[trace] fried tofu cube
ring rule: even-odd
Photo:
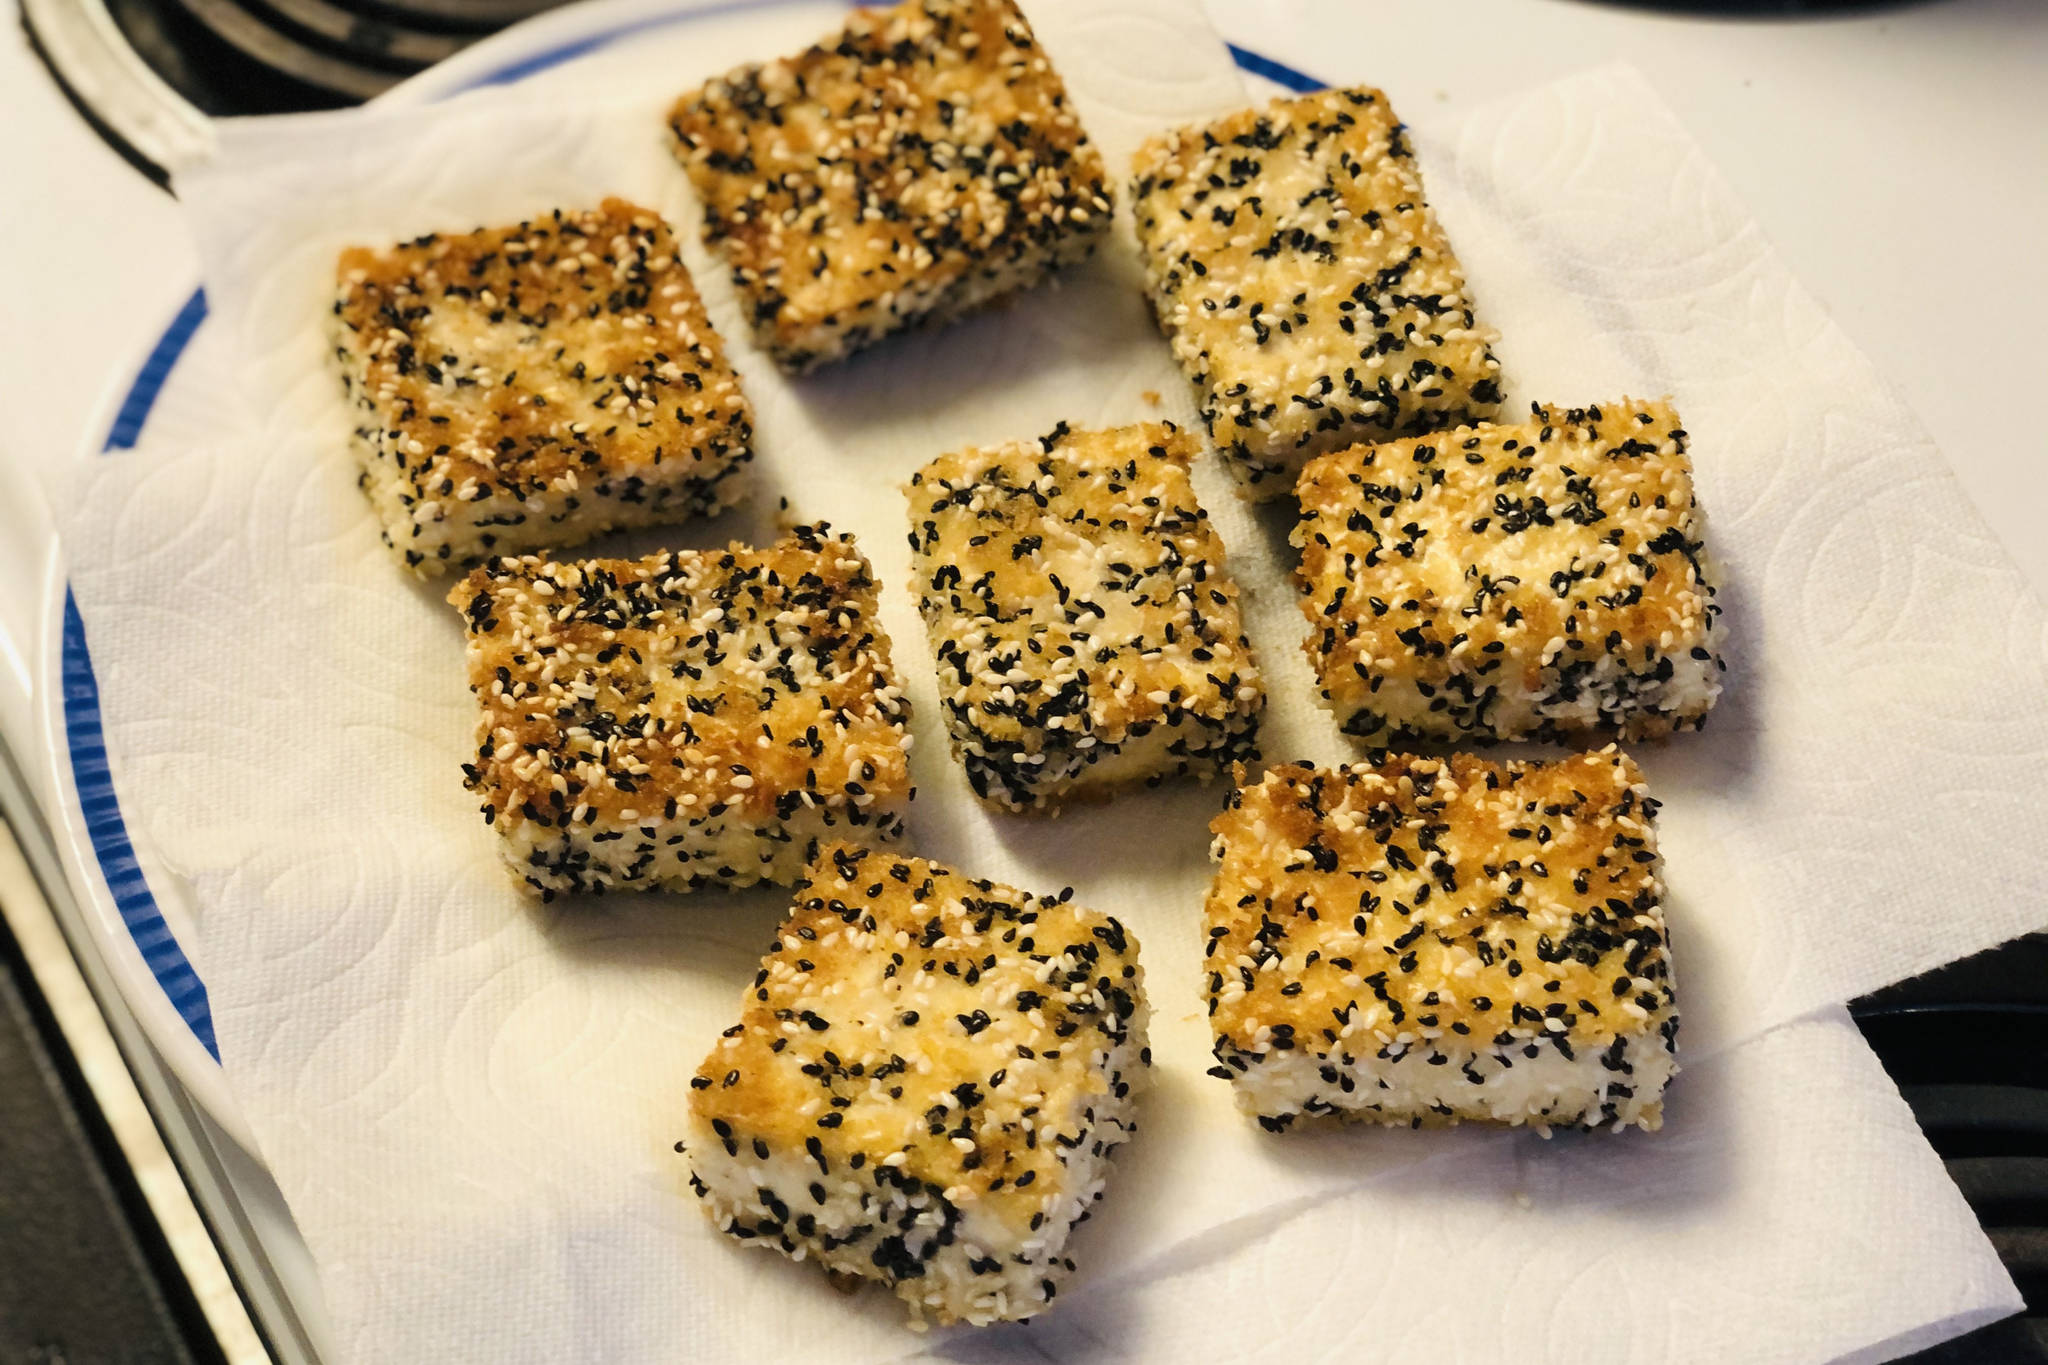
[[[568,548],[614,528],[670,524],[722,509],[740,496],[737,474],[752,457],[752,412],[666,225],[657,215],[616,198],[598,208],[461,234],[435,234],[382,250],[351,248],[340,256],[332,329],[334,354],[357,416],[353,444],[385,540],[407,568],[428,577],[494,554]]]
[[[1036,283],[1055,268],[1090,254],[1110,223],[1113,193],[1098,152],[1079,125],[1062,82],[1010,0],[908,0],[892,9],[855,11],[842,30],[792,58],[740,68],[681,98],[669,114],[678,154],[705,207],[705,237],[724,254],[762,346],[786,369],[801,373],[913,324],[942,322]]]
[[[1169,423],[1149,423],[1092,433],[1059,428],[1040,440],[948,454],[913,476],[910,493],[914,581],[936,660],[950,741],[977,796],[1010,810],[1054,810],[1065,800],[1103,797],[1121,787],[1191,772],[1205,777],[1251,755],[1264,696],[1219,538],[1197,501],[1187,472],[1199,445]]]
[[[977,879],[931,862],[836,845],[821,852],[746,997],[741,1021],[723,1034],[692,1081],[684,1150],[706,1211],[726,1234],[892,1287],[918,1320],[979,1323],[1028,1318],[1048,1305],[1074,1264],[1065,1254],[1070,1232],[1102,1195],[1110,1152],[1134,1132],[1134,1090],[1148,1065],[1145,1000],[1136,940],[1113,917]]]
[[[515,876],[545,899],[558,892],[795,882],[817,842],[829,838],[893,839],[900,834],[910,791],[908,711],[877,616],[877,589],[867,561],[851,540],[820,526],[801,527],[766,549],[658,553],[644,559],[554,563],[538,557],[499,558],[475,569],[449,596],[467,620],[469,682],[480,703],[476,758],[464,772]]]
[[[1517,1125],[1659,1126],[1664,1086],[1675,1071],[1676,1015],[1654,822],[1656,808],[1634,763],[1612,747],[1548,764],[1392,756],[1376,767],[1277,767],[1243,790],[1212,826],[1219,865],[1206,907],[1206,988],[1218,1075],[1232,1082],[1241,1107],[1275,1131],[1308,1114],[1417,1126],[1479,1120]]]
[[[1328,702],[1344,728],[1379,745],[1428,739],[1563,739],[1610,731],[1633,741],[1700,726],[1721,690],[1719,607],[1686,452],[1688,437],[1669,403],[1624,401],[1582,408],[1534,406],[1530,420],[1335,452],[1312,463],[1300,479],[1299,576],[1310,633],[1304,644]]]
[[[1416,433],[1492,417],[1503,397],[1489,332],[1477,321],[1460,266],[1427,200],[1405,131],[1381,92],[1360,86],[1285,99],[1153,139],[1137,155],[1132,196],[1149,296],[1178,361],[1193,381],[1209,433],[1257,501],[1285,497],[1306,459],[1365,440]]]

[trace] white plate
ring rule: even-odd
[[[42,641],[44,746],[57,783],[55,825],[67,872],[99,949],[151,1043],[203,1111],[253,1154],[257,1148],[221,1076],[206,989],[185,948],[195,940],[187,894],[125,822],[105,753],[86,629],[73,606],[63,565],[53,556],[46,578]],[[497,34],[387,92],[380,103],[427,104],[476,87],[526,82],[557,66],[654,32],[707,23],[763,25],[763,57],[787,45],[785,29],[810,15],[818,32],[828,31],[842,5],[803,0],[600,0],[551,12]],[[199,362],[180,363],[209,347],[204,294],[196,288],[149,349],[114,377],[78,458],[90,461],[114,450],[144,450],[158,439],[204,438],[207,412],[188,376]],[[1237,65],[1258,84],[1300,92],[1322,84],[1271,58],[1232,46]]]

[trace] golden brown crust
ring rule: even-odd
[[[1599,1047],[1620,1034],[1638,1033],[1673,1005],[1651,801],[1634,762],[1612,748],[1551,763],[1494,763],[1464,754],[1440,759],[1393,755],[1378,765],[1319,770],[1303,765],[1274,768],[1213,822],[1221,865],[1206,908],[1209,1000],[1219,1050],[1264,1051],[1278,1032],[1305,1051],[1333,1048],[1348,1024],[1366,1051],[1399,1039],[1449,1034],[1475,1042],[1567,1039],[1570,1046]]]
[[[651,212],[613,197],[594,210],[566,212],[511,227],[429,236],[385,249],[349,248],[339,257],[335,351],[359,414],[358,447],[373,482],[393,490],[379,505],[388,538],[412,567],[437,571],[441,560],[569,543],[603,528],[578,513],[584,504],[611,504],[595,523],[643,523],[670,497],[685,515],[751,453],[751,412],[665,223]]]
[[[1183,368],[1194,381],[1211,437],[1259,497],[1285,496],[1304,458],[1364,439],[1422,431],[1492,415],[1500,402],[1499,369],[1466,295],[1462,270],[1426,200],[1404,131],[1381,91],[1359,86],[1288,98],[1154,138],[1135,157],[1133,203],[1150,298]]]
[[[833,537],[822,527],[804,527],[765,550],[735,544],[723,552],[666,552],[643,559],[552,563],[536,557],[494,560],[476,569],[449,594],[470,625],[469,679],[481,705],[477,761],[466,771],[488,819],[509,835],[532,823],[564,835],[713,820],[771,830],[802,808],[841,813],[850,822],[892,811],[908,795],[907,704],[894,678],[887,640],[876,621],[877,589],[867,562],[848,537]],[[549,884],[575,885],[590,851],[578,840],[559,849],[564,865],[531,869]],[[648,872],[663,881],[658,848]]]
[[[706,239],[724,252],[765,346],[786,366],[803,370],[925,316],[942,315],[1027,283],[1056,261],[1084,253],[1109,222],[1112,194],[1099,156],[1072,113],[1063,84],[1010,0],[909,0],[890,10],[857,10],[843,31],[792,58],[741,68],[681,98],[669,113],[683,163],[706,207]]]
[[[977,794],[1007,808],[1047,809],[1065,798],[1100,797],[1128,784],[1188,770],[1211,772],[1249,755],[1264,696],[1219,537],[1196,500],[1187,470],[1200,445],[1170,423],[1145,423],[1104,431],[1070,431],[1064,424],[1041,440],[942,455],[913,477],[909,492],[915,584],[937,660],[950,737]],[[1139,751],[1150,736],[1158,752]]]
[[[1551,738],[1612,727],[1628,738],[1648,738],[1700,721],[1719,691],[1716,614],[1683,429],[1669,402],[1624,401],[1575,409],[1537,406],[1525,423],[1482,426],[1336,452],[1310,463],[1299,482],[1302,609],[1312,628],[1304,646],[1340,719],[1358,734]]]
[[[1133,1079],[1111,1069],[1111,1059],[1143,1035],[1143,995],[1137,943],[1116,920],[1071,903],[977,880],[930,861],[835,844],[821,851],[747,997],[744,1013],[700,1068],[689,1099],[696,1120],[738,1147],[759,1140],[768,1151],[810,1152],[820,1171],[836,1176],[882,1165],[944,1197],[954,1210],[993,1217],[1020,1237],[1037,1226],[1033,1217],[1075,1198],[1074,1154],[1104,1140],[1089,1117],[1094,1110],[1121,1109]]]

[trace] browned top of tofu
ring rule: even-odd
[[[748,823],[766,824],[805,804],[860,807],[907,791],[907,710],[876,615],[877,589],[869,565],[850,539],[806,526],[771,547],[658,553],[645,559],[556,563],[537,556],[492,559],[472,572],[448,595],[469,623],[469,683],[481,702],[478,754],[467,775],[495,820],[559,825],[716,816],[729,810]]]
[[[722,462],[751,448],[751,412],[665,223],[653,212],[611,197],[595,210],[566,211],[511,227],[432,235],[383,249],[352,247],[339,256],[335,345],[357,400],[373,409],[419,498],[474,499],[495,488],[516,494],[567,494],[597,481],[645,474],[665,462]]]
[[[1106,431],[1070,431],[1063,425],[1042,439],[942,455],[913,476],[908,495],[919,592],[950,704],[973,717],[976,739],[1039,748],[1067,734],[1119,743],[1133,726],[1188,712],[1211,720],[1256,712],[1264,697],[1240,616],[1237,587],[1223,568],[1223,544],[1195,497],[1188,470],[1200,445],[1170,423],[1142,423]]]
[[[1668,402],[1624,401],[1575,409],[1537,406],[1528,422],[1473,427],[1330,453],[1307,465],[1297,488],[1303,517],[1295,533],[1311,657],[1325,674],[1398,670],[1424,684],[1440,687],[1455,675],[1507,670],[1522,688],[1544,691],[1543,673],[1611,652],[1643,658],[1709,647],[1713,591],[1703,571],[1702,518],[1696,505],[1684,430]]]
[[[822,1177],[894,1166],[905,1180],[939,1189],[957,1207],[975,1206],[1026,1235],[1033,1216],[1078,1194],[1063,1172],[1076,1151],[1100,1152],[1087,1112],[1134,1078],[1110,1074],[1111,1051],[1142,1037],[1144,1004],[1137,943],[1116,920],[1071,903],[973,879],[938,864],[838,844],[821,850],[747,997],[744,1015],[712,1051],[692,1084],[692,1110],[723,1139],[808,1155]]]
[[[1106,226],[1112,196],[1100,157],[1074,117],[1062,82],[1010,0],[910,0],[890,10],[856,10],[845,29],[792,58],[743,67],[681,98],[669,114],[684,164],[705,206],[707,237],[725,252],[760,324],[787,346],[815,329],[857,324],[862,313],[912,285],[938,290],[978,268],[1038,252],[1057,238]]]
[[[1134,209],[1149,288],[1178,360],[1203,388],[1213,437],[1221,448],[1267,456],[1321,449],[1368,432],[1396,435],[1492,414],[1500,399],[1497,364],[1475,316],[1460,265],[1427,201],[1405,132],[1382,91],[1360,86],[1287,98],[1165,134],[1148,142],[1135,159]]]
[[[1641,1033],[1672,1001],[1651,801],[1634,762],[1611,747],[1552,763],[1496,763],[1465,755],[1442,759],[1393,756],[1376,767],[1278,767],[1238,794],[1212,825],[1221,865],[1206,906],[1208,991],[1217,1038],[1242,1050],[1299,1049],[1322,1054],[1348,1038],[1353,1052],[1444,1033],[1467,1035],[1474,1046],[1563,1033],[1573,1045],[1606,1043],[1619,1033]]]

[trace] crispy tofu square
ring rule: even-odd
[[[435,234],[386,249],[352,248],[340,255],[333,330],[334,353],[358,418],[353,442],[385,540],[408,568],[426,576],[491,555],[573,546],[609,529],[673,523],[723,508],[739,496],[735,476],[752,455],[752,413],[665,224],[654,213],[608,198],[599,208],[462,234]]]
[[[1466,291],[1462,270],[1428,204],[1404,129],[1381,92],[1360,86],[1285,99],[1156,138],[1137,155],[1132,196],[1150,299],[1178,360],[1193,381],[1211,437],[1259,501],[1284,497],[1307,458],[1365,440],[1414,433],[1491,417],[1502,399],[1498,365]]]
[[[909,1303],[913,1318],[980,1323],[1029,1317],[1046,1306],[1074,1264],[1064,1253],[1070,1232],[1102,1194],[1110,1151],[1134,1131],[1133,1089],[1149,1062],[1139,945],[1113,917],[973,878],[934,863],[842,846],[822,850],[745,999],[741,1021],[726,1031],[693,1079],[685,1141],[694,1189],[721,1230],[843,1274],[881,1280]]]
[[[1609,730],[1635,740],[1699,726],[1721,690],[1718,611],[1682,427],[1669,403],[1625,401],[1583,408],[1533,407],[1531,419],[1337,452],[1312,462],[1299,482],[1298,573],[1311,630],[1305,646],[1328,702],[1346,729],[1381,744],[1426,738],[1553,739]]]
[[[1612,747],[1549,764],[1392,756],[1377,767],[1277,767],[1243,790],[1212,826],[1219,865],[1207,904],[1207,990],[1218,1075],[1232,1082],[1241,1106],[1274,1131],[1307,1114],[1422,1126],[1472,1119],[1513,1124],[1658,1127],[1664,1086],[1674,1071],[1675,1010],[1654,824],[1655,807],[1633,762]]]
[[[941,456],[912,478],[910,493],[914,581],[937,663],[949,737],[975,792],[990,804],[1012,810],[1056,808],[1063,799],[1100,797],[1126,785],[1192,772],[1204,777],[1252,755],[1263,694],[1219,538],[1197,502],[1187,473],[1198,443],[1166,422],[1072,433],[1064,425],[1040,440]]]
[[[1089,255],[1110,222],[1113,195],[1101,159],[1074,116],[1060,78],[1010,0],[909,0],[890,10],[856,10],[844,29],[792,58],[740,68],[681,98],[669,115],[679,155],[705,207],[706,239],[725,254],[762,346],[785,368],[800,373],[918,322],[940,322],[1035,283],[1057,266]]]
[[[536,557],[495,559],[475,570],[449,596],[467,619],[469,682],[481,705],[476,758],[464,771],[516,877],[537,893],[793,882],[823,837],[887,840],[899,836],[910,789],[908,710],[876,614],[876,581],[852,539],[814,525],[764,549],[660,553],[644,559],[555,563]]]

